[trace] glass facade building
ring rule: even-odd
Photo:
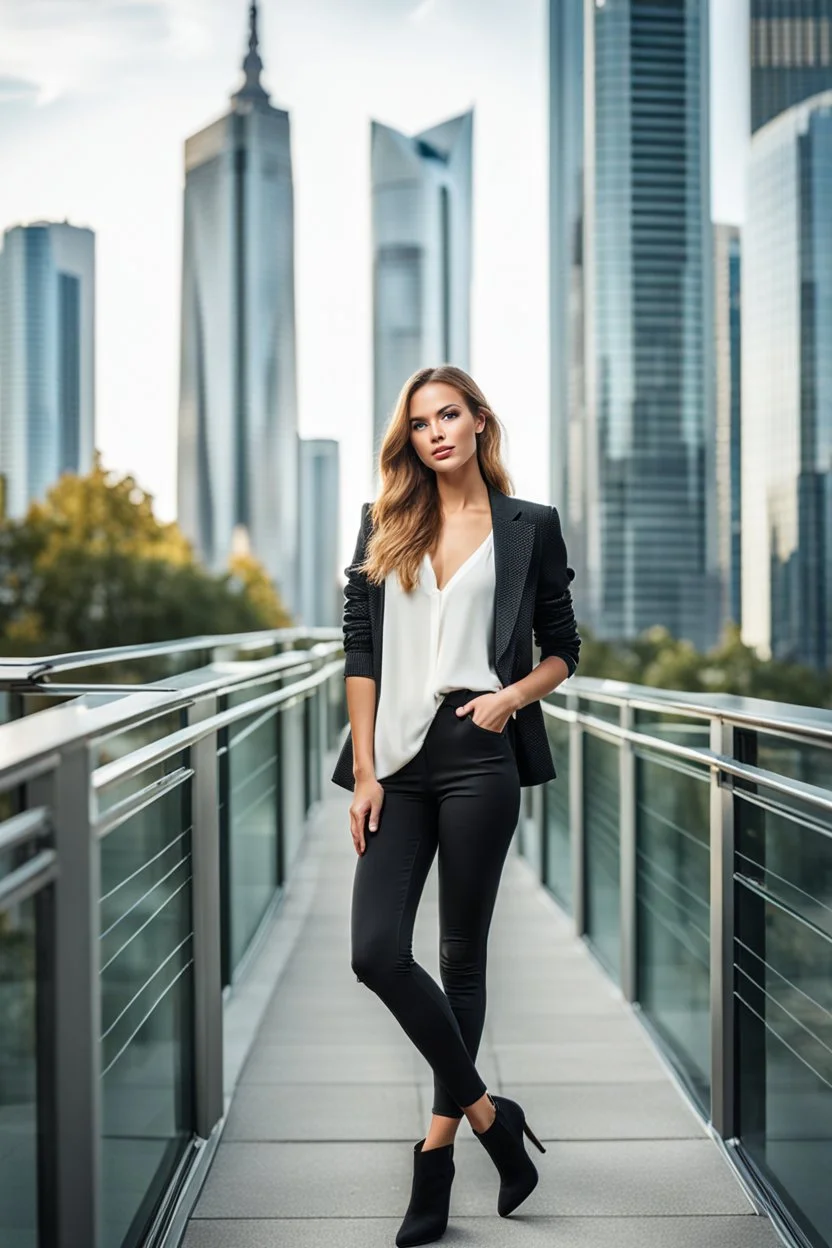
[[[63,471],[86,472],[93,466],[95,407],[94,391],[95,235],[90,229],[45,221],[6,229],[0,258],[0,475],[3,481],[0,513],[14,519],[24,515],[31,501],[42,497]]]
[[[744,427],[742,444],[743,634],[763,655],[827,668],[832,660],[832,369],[828,345],[832,338],[832,91],[824,92],[785,111],[752,136],[748,204],[744,235],[743,392]]]
[[[338,551],[340,502],[339,465],[339,441],[332,439],[300,439],[301,480],[300,493],[301,522],[300,527],[301,604],[299,623],[316,627],[341,627],[343,592],[340,574],[341,569]]]
[[[782,111],[810,96],[832,87],[832,0],[750,0],[751,126],[753,133]]]
[[[718,516],[719,558],[723,597],[722,616],[741,626],[741,280],[740,231],[735,225],[717,223],[714,227],[714,291],[716,391],[716,496]]]
[[[410,137],[377,121],[371,121],[374,409],[373,456],[375,472],[381,441],[404,381],[420,367],[449,362],[468,370],[470,351],[471,225],[473,115],[471,111]]]
[[[584,584],[575,594],[579,615],[603,638],[629,638],[658,623],[702,649],[716,641],[721,623],[715,494],[712,253],[709,198],[708,11],[706,0],[586,0],[581,31],[576,6],[551,5],[553,134],[567,158],[553,174],[553,294],[553,327],[571,325],[554,350],[553,458],[570,464],[566,512],[567,542],[582,554]],[[563,77],[563,64],[583,69],[582,111],[578,84]],[[576,201],[576,183],[583,186],[583,224]]]
[[[568,538],[570,561],[576,572],[574,592],[578,610],[586,581],[586,480],[584,341],[584,0],[549,0],[549,163],[551,427],[550,496],[557,506]]]
[[[268,570],[290,612],[298,608],[297,530],[299,465],[296,386],[293,187],[289,114],[272,106],[260,80],[262,65],[257,49],[256,7],[251,5],[250,49],[244,63],[245,84],[232,98],[231,111],[186,141],[179,425],[178,506],[180,524],[207,566],[221,571],[240,538]]]

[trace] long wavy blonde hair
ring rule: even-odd
[[[433,548],[440,534],[442,524],[436,474],[420,460],[410,441],[410,405],[412,397],[420,387],[430,382],[447,383],[459,391],[472,414],[484,413],[487,419],[483,430],[477,434],[477,457],[481,473],[486,481],[505,494],[513,493],[513,484],[501,457],[502,426],[479,387],[465,371],[451,364],[419,369],[403,385],[382,442],[379,459],[380,493],[370,509],[373,529],[367,545],[365,560],[358,568],[373,584],[380,584],[391,569],[396,569],[402,589],[409,593],[416,587],[424,554]]]

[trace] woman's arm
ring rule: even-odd
[[[362,855],[366,848],[366,823],[369,815],[369,831],[376,831],[384,794],[375,777],[374,752],[374,734],[376,693],[368,585],[365,574],[357,569],[364,558],[367,540],[369,503],[362,506],[361,524],[352,561],[344,570],[347,580],[344,592],[343,627],[345,662],[344,672],[347,707],[352,739],[354,787],[353,800],[350,807],[350,828],[357,854]]]
[[[369,593],[366,575],[358,569],[365,556],[368,531],[367,522],[369,503],[362,504],[361,523],[352,560],[344,570],[347,580],[344,591],[343,628],[345,659],[344,672],[348,713],[352,735],[354,764],[353,772],[356,777],[372,778],[374,774],[373,732],[375,709],[375,686],[372,637],[369,611]]]
[[[357,569],[365,557],[367,537],[367,517],[370,504],[362,504],[361,523],[352,561],[344,570],[347,581],[344,589],[343,630],[345,657],[344,677],[357,676],[374,677],[372,638],[369,610],[369,596],[366,575]]]
[[[581,641],[577,628],[569,585],[574,578],[574,570],[569,566],[557,508],[551,507],[544,525],[541,559],[533,618],[533,638],[541,653],[540,661],[527,676],[507,687],[506,693],[514,710],[546,696],[575,671],[578,664]]]
[[[533,619],[533,633],[535,644],[540,648],[541,662],[552,655],[563,659],[570,676],[578,666],[581,641],[577,628],[569,585],[575,576],[574,570],[568,566],[566,549],[557,508],[552,506],[544,527],[541,560]]]

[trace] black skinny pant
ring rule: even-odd
[[[376,833],[366,832],[366,851],[357,859],[353,885],[351,918],[352,968],[358,978],[378,995],[431,1066],[434,1076],[433,1113],[457,1118],[488,1089],[474,1065],[485,1020],[487,938],[502,869],[520,811],[520,783],[509,734],[514,732],[513,718],[500,733],[478,726],[469,715],[459,718],[454,710],[478,691],[456,690],[444,696],[417,755],[388,777],[379,777],[385,797]],[[417,909],[429,869],[438,849],[440,986],[412,957],[412,936]]]

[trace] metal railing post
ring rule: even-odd
[[[622,993],[626,1001],[633,1002],[637,999],[637,944],[636,871],[637,867],[636,848],[636,760],[632,742],[623,738],[619,745],[619,832],[620,942],[620,972]],[[620,707],[620,727],[626,732],[632,729],[634,718],[632,705],[625,702]]]
[[[572,880],[573,918],[575,936],[582,937],[586,931],[586,913],[585,868],[586,854],[584,830],[584,807],[583,778],[584,766],[583,727],[576,717],[569,725],[569,819]],[[577,713],[579,705],[578,694],[571,693],[566,696],[567,708]]]
[[[194,970],[195,1128],[197,1135],[207,1139],[223,1113],[223,1024],[220,921],[220,854],[217,736],[213,731],[191,746],[192,782],[192,830],[191,837]],[[203,698],[187,710],[190,725],[212,717],[217,711],[216,695]]]
[[[710,1024],[711,1046],[711,1123],[723,1140],[733,1139],[737,1133],[735,1085],[735,1031],[734,952],[735,919],[734,906],[734,797],[731,787],[721,784],[718,769],[712,766],[710,780]],[[734,728],[716,717],[711,723],[710,747],[716,754],[734,757]]]
[[[48,1171],[54,1176],[53,1221],[56,1248],[97,1248],[101,1241],[101,1089],[100,1068],[101,1002],[100,991],[100,852],[91,824],[91,746],[85,741],[65,747],[55,772],[32,781],[27,789],[27,803],[51,807],[59,874],[55,884],[53,970],[54,980],[54,1119],[51,1137],[40,1145],[54,1150]]]

